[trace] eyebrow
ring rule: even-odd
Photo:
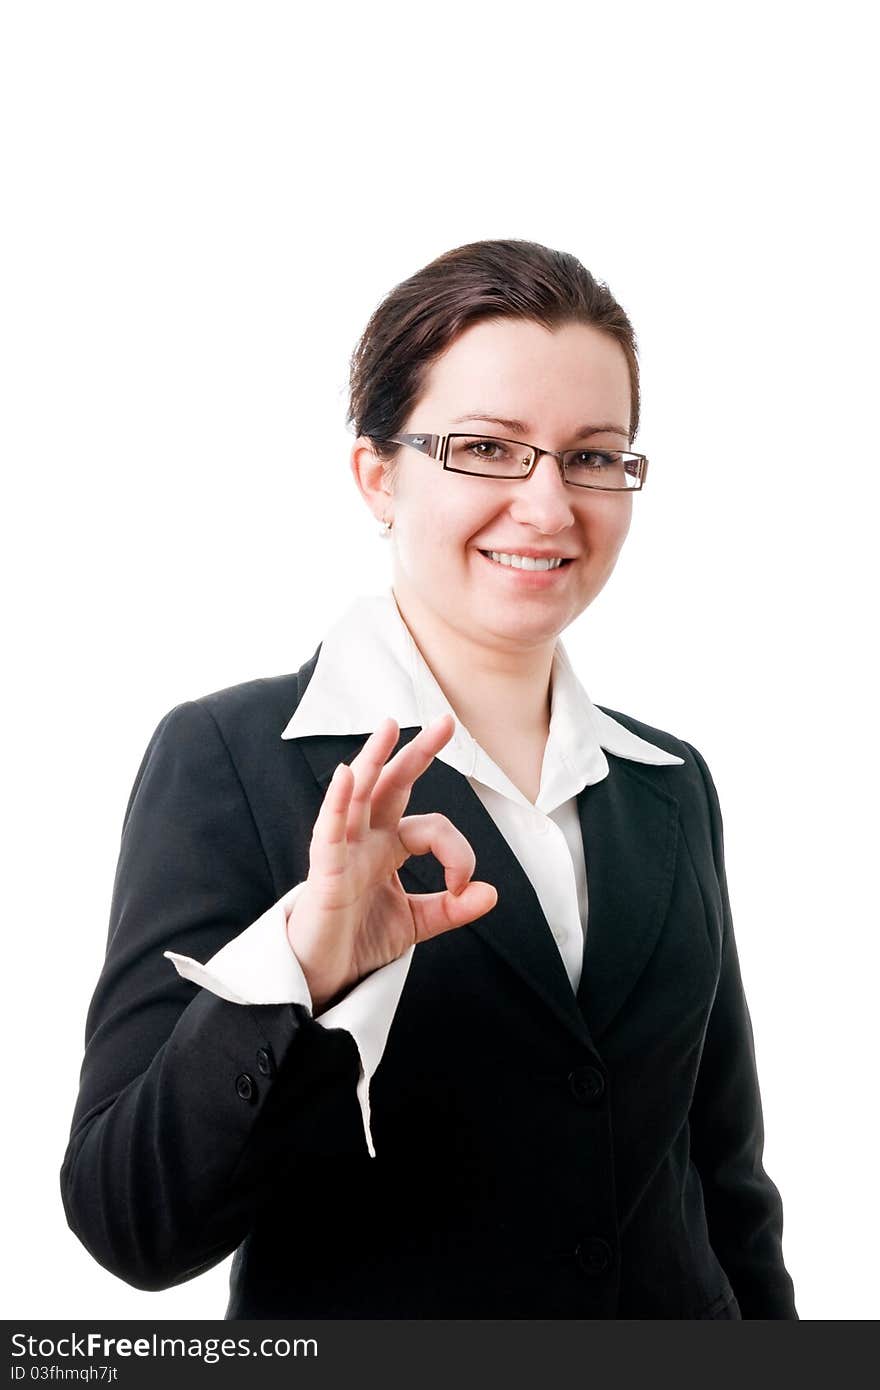
[[[450,423],[457,424],[480,421],[498,425],[505,429],[520,433],[526,433],[529,429],[526,423],[519,420],[493,416],[488,414],[473,413],[457,417]],[[588,424],[573,432],[573,437],[582,438],[598,433],[614,433],[629,439],[628,431],[618,424],[609,423]]]

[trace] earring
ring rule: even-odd
[[[379,533],[380,537],[387,539],[392,528],[392,521],[386,518],[380,528]]]

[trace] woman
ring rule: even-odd
[[[97,1260],[135,1286],[154,1290],[188,1279],[235,1250],[229,1317],[797,1318],[781,1248],[781,1198],[762,1166],[763,1126],[753,1047],[727,896],[718,798],[701,754],[670,734],[593,705],[573,672],[559,636],[596,597],[614,569],[648,465],[631,447],[638,427],[639,383],[633,328],[617,301],[573,257],[522,241],[487,241],[452,250],[394,289],[372,316],[352,361],[353,477],[391,544],[393,581],[386,594],[357,599],[295,675],[251,681],[174,707],[157,726],[126,809],[105,966],[91,1006],[80,1094],[61,1180],[68,1221]]]

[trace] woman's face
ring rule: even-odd
[[[593,490],[564,483],[557,459],[542,455],[526,481],[468,476],[445,470],[439,462],[404,446],[399,452],[393,494],[375,497],[375,513],[393,519],[393,588],[401,609],[480,645],[503,651],[523,651],[551,643],[592,602],[611,574],[631,521],[632,493]],[[501,319],[481,322],[467,329],[431,367],[424,391],[402,430],[407,433],[471,432],[514,439],[553,450],[586,446],[625,449],[629,448],[630,380],[624,351],[614,340],[591,326],[570,323],[551,331],[532,321]],[[525,573],[503,566],[480,552],[524,552],[530,549],[565,557],[571,562],[549,573]]]

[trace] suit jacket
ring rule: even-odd
[[[763,1124],[750,1021],[740,975],[724,870],[721,815],[712,779],[700,754],[686,742],[615,711],[606,711],[636,734],[685,759],[684,767],[644,766],[610,755],[610,774],[577,796],[587,860],[590,912],[581,983],[576,996],[530,882],[466,778],[437,758],[414,785],[406,814],[441,811],[464,833],[477,855],[474,877],[495,883],[500,897],[491,914],[417,947],[370,1095],[376,1159],[367,1150],[356,1093],[359,1059],[350,1034],[320,1026],[301,1005],[242,1006],[181,980],[162,954],[168,948],[205,961],[308,874],[310,833],[335,765],[356,755],[363,737],[279,738],[315,669],[320,649],[295,674],[244,683],[175,707],[160,721],[144,756],[125,812],[106,959],[90,1008],[80,1090],[60,1180],[68,1223],[99,1262],[137,1288],[160,1289],[191,1278],[235,1250],[228,1317],[796,1319],[792,1283],[783,1262],[781,1197],[762,1166]],[[439,862],[429,855],[408,859],[399,877],[410,892],[437,892],[445,886]]]

